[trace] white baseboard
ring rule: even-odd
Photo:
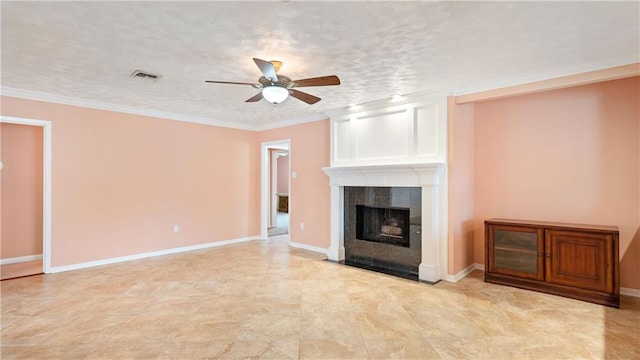
[[[454,275],[454,281],[456,282],[460,280],[465,277],[474,270],[476,269],[476,264],[471,264],[461,271]]]
[[[468,275],[471,272],[476,269],[477,269],[478,264],[471,264],[465,268],[457,273],[453,275],[448,274],[441,279],[448,282],[452,282],[454,283],[462,279]]]
[[[112,258],[74,264],[54,267],[51,267],[50,272],[55,273],[81,269],[117,263],[140,259],[171,254],[191,251],[215,247],[238,243],[261,239],[260,236],[252,236],[240,238],[208,243],[189,246],[162,250],[144,253]]]
[[[297,248],[311,251],[321,253],[325,255],[329,254],[328,253],[328,249],[318,247],[310,245],[299,243],[293,242],[289,242],[289,246]]]
[[[635,297],[639,297],[640,299],[640,289],[627,288],[621,287],[620,290],[620,294],[623,295]]]
[[[475,264],[471,264],[459,272],[453,275],[446,275],[446,276],[442,278],[442,280],[450,282],[454,282],[454,283],[464,278],[465,277],[474,270],[480,270],[484,271],[484,264],[480,264],[476,263]]]
[[[4,265],[18,263],[32,261],[44,259],[42,254],[37,254],[39,255],[33,255],[18,257],[3,259],[0,260],[0,265]]]
[[[476,263],[468,266],[464,269],[454,275],[446,275],[442,280],[450,282],[456,282],[467,276],[471,272],[474,270],[478,270],[485,271],[485,264]],[[640,289],[627,288],[621,287],[620,290],[620,294],[623,295],[640,298]]]

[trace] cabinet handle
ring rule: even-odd
[[[538,256],[543,256],[543,253],[538,253]]]
[[[552,254],[548,253],[547,252],[546,257],[550,258],[552,256],[550,255]]]

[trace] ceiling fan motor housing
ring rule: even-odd
[[[277,81],[273,81],[263,76],[259,78],[258,82],[264,86],[262,87],[271,86],[280,86],[286,88],[292,88],[295,83],[292,82],[291,78],[288,77],[283,75],[277,75]]]

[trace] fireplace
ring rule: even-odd
[[[447,273],[446,188],[439,186],[445,165],[440,163],[412,164],[326,167],[322,169],[330,176],[331,194],[331,245],[328,251],[328,259],[374,270],[395,271],[413,276],[418,272],[418,279],[423,282],[434,283],[440,280]],[[408,233],[409,239],[409,246],[362,239],[356,228],[358,208],[364,212],[365,207],[392,209],[409,209]],[[406,223],[403,224],[402,230],[402,235],[406,234]],[[378,224],[379,229],[373,231],[382,230],[382,224]],[[387,232],[399,231],[395,229]]]
[[[407,255],[413,271],[417,265],[419,281],[435,283],[448,274],[447,173],[447,109],[450,104],[444,92],[414,94],[400,99],[388,99],[329,111],[330,123],[330,166],[322,169],[328,175],[331,191],[331,221],[330,244],[327,254],[329,259],[336,262],[347,261],[355,253],[360,260],[373,262],[372,254],[384,256],[389,253],[412,251]],[[410,208],[409,223],[409,247],[375,241],[357,239],[355,222],[357,204],[379,208],[390,207]],[[347,205],[349,187],[398,188],[420,188],[421,206],[420,216],[411,215],[412,206],[378,202],[386,197],[385,190],[371,192],[370,202],[360,202],[351,206]],[[387,228],[388,233],[399,229]],[[420,225],[413,221],[420,217]],[[371,251],[362,253],[358,251],[367,249]],[[386,259],[377,258],[378,263]],[[420,255],[414,255],[415,248]]]
[[[370,241],[405,247],[409,247],[409,208],[379,207],[375,207],[363,205],[356,205],[356,238],[361,240]]]

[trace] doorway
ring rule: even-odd
[[[290,160],[291,156],[290,145],[290,139],[270,142],[262,143],[262,157],[261,218],[261,238],[266,239],[269,237],[289,234],[290,228],[290,223],[289,219],[291,209],[289,200],[290,198]]]
[[[18,256],[14,254],[3,254],[0,262],[3,272],[2,278],[5,279],[5,274],[10,275],[10,278],[29,275],[36,273],[49,273],[51,266],[51,258],[50,254],[51,244],[51,122],[43,120],[30,119],[0,116],[0,124],[6,123],[11,124],[41,127],[42,128],[40,144],[42,153],[41,168],[37,180],[41,181],[41,193],[36,196],[37,198],[41,197],[42,216],[38,218],[41,223],[41,239],[42,243],[41,250],[41,254],[31,254],[23,256]],[[5,179],[2,172],[10,170],[7,166],[15,166],[7,162],[4,165],[0,160],[0,175]],[[3,154],[3,159],[9,159],[9,153],[7,150],[7,154]],[[34,191],[40,193],[39,188]],[[3,183],[3,188],[8,183]],[[6,205],[7,201],[2,203]]]

